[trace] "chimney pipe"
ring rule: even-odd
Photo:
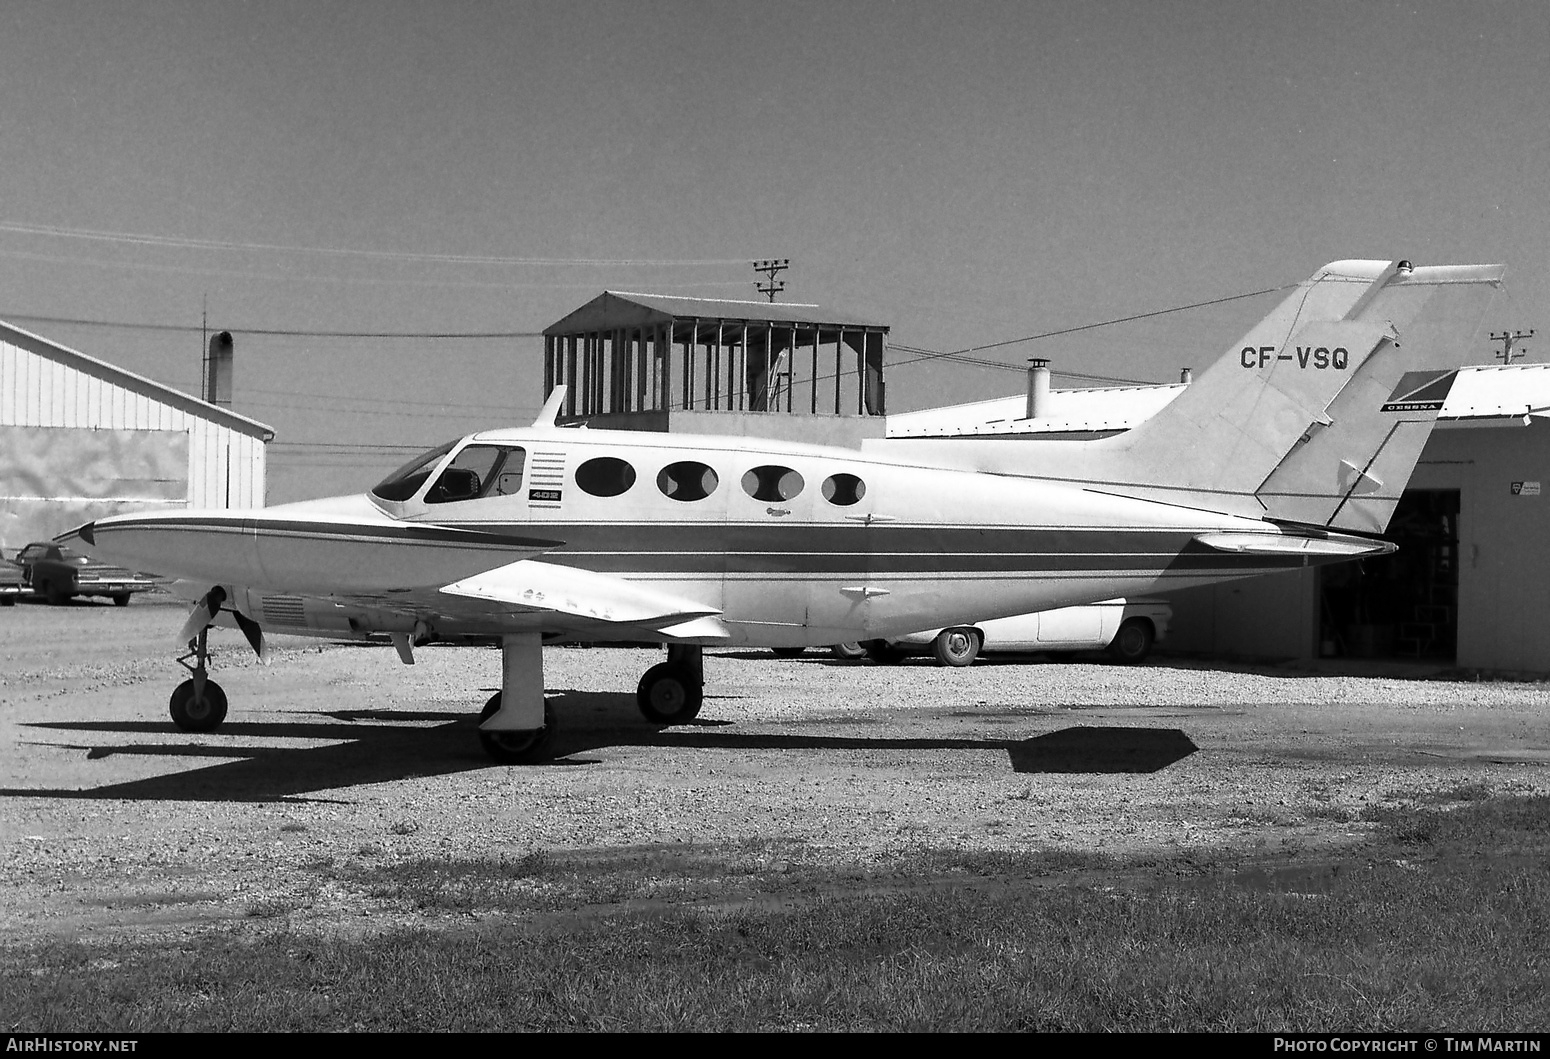
[[[1181,383],[1188,384],[1192,382],[1192,369],[1188,367],[1181,368],[1180,381]]]
[[[1026,419],[1033,419],[1045,416],[1048,410],[1050,383],[1049,359],[1030,358],[1027,373]]]
[[[233,392],[233,376],[234,342],[230,331],[221,331],[211,337],[206,361],[203,399],[207,402],[225,407],[231,407]]]

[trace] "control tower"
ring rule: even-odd
[[[888,326],[811,304],[718,300],[606,291],[545,330],[544,396],[560,384],[568,388],[559,423],[587,422],[606,428],[760,436],[857,447],[863,438],[883,437],[885,410],[883,368]]]

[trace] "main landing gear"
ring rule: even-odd
[[[668,660],[649,669],[642,678],[637,689],[637,704],[643,715],[650,721],[665,725],[686,724],[698,715],[703,701],[703,652],[700,646],[669,645]]]
[[[502,637],[502,689],[487,701],[480,714],[478,732],[482,748],[495,761],[502,764],[534,764],[548,759],[556,727],[554,711],[544,698],[541,636],[535,632]],[[669,645],[667,661],[649,668],[637,687],[637,703],[644,717],[658,725],[688,724],[698,715],[703,701],[703,652],[700,646]],[[184,732],[211,732],[218,728],[227,716],[227,698],[221,687],[208,677],[208,624],[187,640],[188,651],[176,660],[191,674],[172,694],[168,708],[175,726]],[[214,615],[219,599],[206,606],[205,616]],[[190,619],[197,628],[200,613],[198,609]]]
[[[503,688],[487,702],[481,713],[479,731],[481,744],[489,756],[501,764],[534,764],[546,759],[556,726],[553,708],[544,701],[541,639],[536,633],[502,637]],[[687,724],[699,713],[703,700],[703,655],[700,646],[669,645],[668,660],[649,669],[637,687],[637,705],[646,719],[661,725]]]

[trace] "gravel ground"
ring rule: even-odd
[[[741,846],[745,856],[862,869],[921,849],[1095,851],[1180,864],[1198,852],[1295,859],[1329,854],[1365,835],[1364,808],[1467,789],[1550,791],[1550,685],[1345,675],[1268,667],[1240,671],[1160,658],[1138,669],[1074,662],[979,663],[968,669],[840,663],[816,652],[794,661],[751,650],[707,655],[707,700],[697,725],[659,730],[635,711],[633,686],[661,652],[624,648],[548,648],[547,681],[562,725],[551,766],[494,767],[479,750],[472,715],[500,680],[497,652],[470,648],[423,648],[414,667],[401,667],[393,650],[279,638],[272,666],[259,667],[235,632],[216,631],[215,670],[233,709],[219,733],[188,736],[170,726],[165,700],[184,675],[172,659],[183,608],[138,601],[130,607],[22,605],[0,611],[0,926],[10,938],[192,929],[253,914],[267,902],[296,909],[292,923],[372,929],[404,918],[364,893],[321,880],[317,867],[390,866],[414,860],[575,851],[618,856],[651,849]]]

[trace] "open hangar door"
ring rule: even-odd
[[[1318,572],[1319,654],[1324,657],[1419,659],[1453,661],[1457,656],[1459,581],[1459,523],[1462,492],[1457,489],[1406,490],[1383,537],[1398,545],[1398,552],[1384,557],[1322,567]]]

